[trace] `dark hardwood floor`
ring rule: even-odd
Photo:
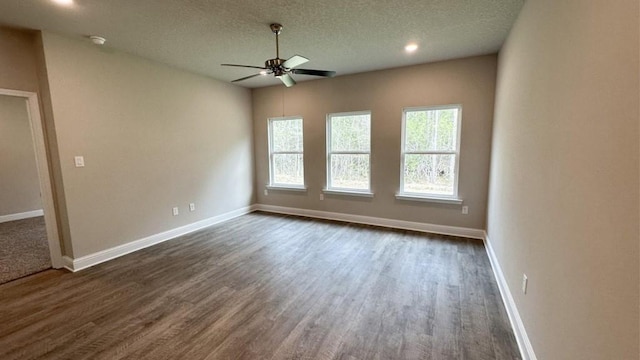
[[[482,241],[286,216],[252,213],[227,222],[111,261],[74,274],[58,270],[50,270],[0,286],[0,359],[333,359],[354,360],[379,359],[520,359],[519,354]]]

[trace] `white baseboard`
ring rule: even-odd
[[[415,222],[391,219],[339,213],[297,208],[284,207],[260,204],[255,204],[253,210],[275,213],[316,218],[349,222],[369,225],[373,225],[408,230],[456,236],[479,239],[484,239],[484,230],[478,229],[449,226]]]
[[[98,264],[165,241],[208,227],[254,211],[254,206],[248,206],[216,216],[150,236],[124,244],[78,258],[63,257],[64,267],[71,271],[75,272]]]
[[[72,272],[74,272],[74,267],[73,260],[71,257],[64,255],[66,256],[62,256],[62,258],[63,268],[64,268]]]
[[[357,223],[362,224],[433,233],[479,239],[483,240],[503,301],[521,353],[524,360],[537,360],[531,344],[501,268],[492,247],[488,236],[484,230],[432,224],[348,214],[259,204],[255,204],[187,225],[147,237],[75,259],[63,255],[64,268],[75,272],[130,253],[231,219],[254,211],[258,211]]]
[[[537,360],[536,356],[519,313],[503,272],[491,245],[488,235],[485,232],[484,241],[485,246],[499,289],[500,293],[506,309],[523,360]]]
[[[43,209],[38,209],[40,210],[35,210],[26,212],[4,215],[0,216],[0,223],[25,219],[34,217],[43,216],[44,214]]]
[[[69,270],[75,272],[130,253],[225,221],[257,210],[268,212],[317,218],[388,227],[409,230],[457,236],[480,239],[484,239],[484,230],[439,225],[373,217],[303,209],[256,204],[177,228],[153,235],[98,252],[77,258],[72,258],[68,256],[63,256],[63,267]]]

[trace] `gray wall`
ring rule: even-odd
[[[538,358],[559,360],[570,359],[638,359],[639,282],[639,123],[639,4],[637,0],[601,1],[568,1],[539,0],[527,1],[499,57],[488,219],[488,234]],[[520,287],[523,272],[529,277],[528,294],[522,294]]]
[[[485,227],[487,194],[496,69],[496,56],[491,55],[367,73],[299,83],[290,89],[279,86],[253,89],[253,111],[256,163],[256,191],[258,203],[272,205],[343,213],[480,229]],[[399,188],[402,108],[406,107],[454,104],[463,105],[459,189],[459,195],[469,207],[469,215],[461,215],[461,206],[430,203],[399,201],[394,198]],[[325,138],[327,113],[354,111],[370,110],[372,114],[372,129],[371,186],[375,195],[373,199],[326,195],[324,201],[319,201],[319,194],[325,186],[326,172]],[[308,193],[272,191],[265,197],[263,190],[269,179],[268,168],[267,118],[283,116],[283,95],[284,99],[284,115],[291,116],[297,115],[304,117],[305,182],[308,188]]]
[[[0,88],[36,92],[38,91],[38,80],[36,72],[36,51],[35,38],[34,34],[7,28],[0,27],[0,70]]]
[[[45,73],[50,91],[50,103],[64,190],[70,237],[66,253],[76,258],[253,204],[253,147],[251,116],[251,95],[249,90],[179,70],[130,55],[93,46],[90,42],[44,33],[42,39],[44,47]],[[73,157],[83,155],[86,165],[83,169],[74,167]],[[180,207],[180,215],[175,217],[170,213],[173,206]],[[189,202],[196,202],[196,212],[188,212]]]
[[[40,188],[35,155],[35,150],[32,136],[26,99],[12,96],[0,95],[0,216],[38,210],[42,209],[40,194]]]

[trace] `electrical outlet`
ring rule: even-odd
[[[173,216],[175,216],[179,215],[179,208],[177,207],[173,207],[172,210]]]
[[[462,214],[466,214],[464,215],[468,214],[469,208],[468,206],[462,206]]]
[[[195,211],[195,203],[190,203],[189,205],[189,209],[191,212]]]
[[[525,274],[523,274],[522,283],[522,290],[523,294],[525,294],[527,293],[528,279],[527,275]]]
[[[84,161],[84,157],[82,156],[76,156],[75,155],[74,160],[75,167],[84,167],[85,165]]]
[[[322,200],[320,201],[324,200],[324,194],[321,193],[319,196],[319,200]]]
[[[264,189],[264,195],[267,196],[268,196],[268,189]]]

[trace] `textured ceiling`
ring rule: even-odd
[[[299,54],[311,59],[303,68],[334,70],[341,75],[497,52],[504,41],[525,0],[328,0],[322,1],[286,0],[78,0],[70,7],[59,6],[48,0],[0,0],[0,24],[17,27],[44,30],[76,37],[99,35],[107,39],[107,46],[226,81],[253,74],[251,69],[220,67],[221,62],[262,66],[265,60],[275,57],[275,39],[269,28],[269,23],[278,22],[285,26],[280,38],[281,59]],[[276,78],[260,76],[237,84],[248,87],[259,87],[281,83]],[[403,48],[410,41],[421,46],[414,54],[406,54]],[[317,79],[311,76],[293,75],[297,81]]]

